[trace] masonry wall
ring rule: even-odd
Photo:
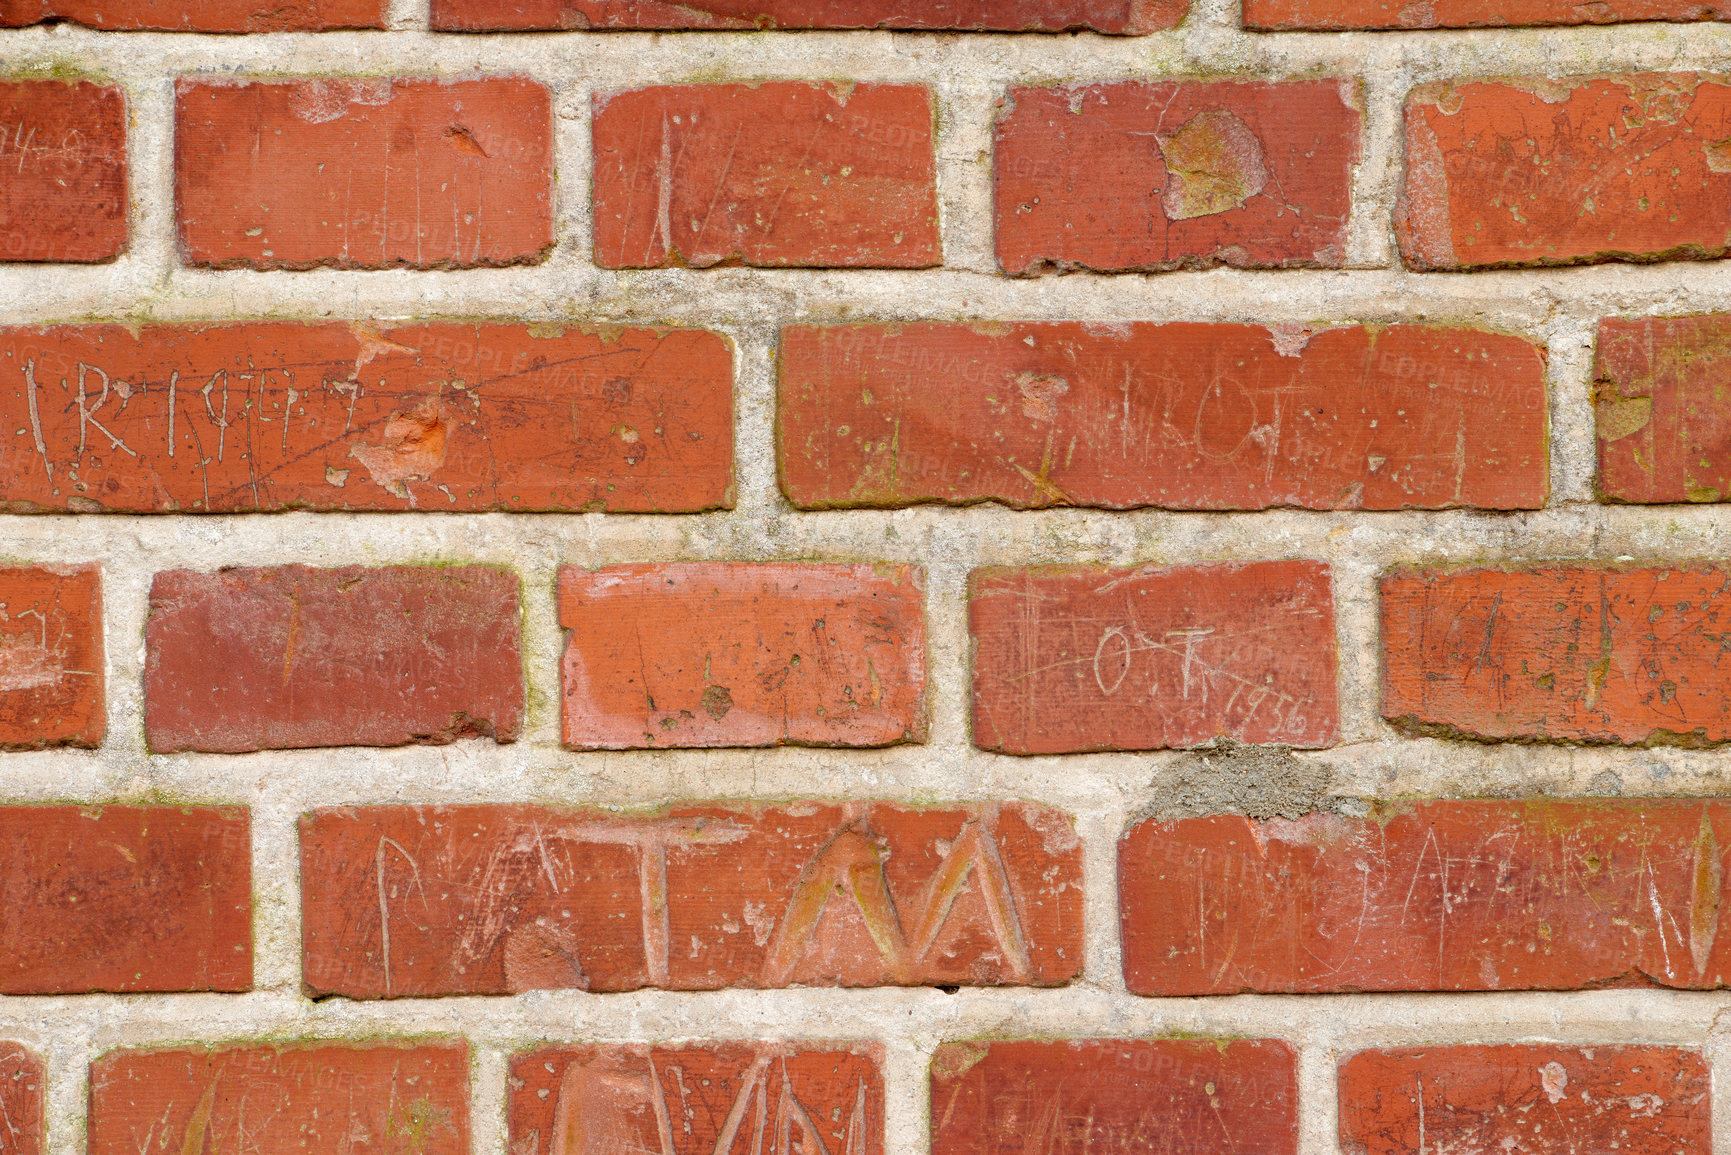
[[[317,0],[0,3],[0,653],[0,1152],[868,1152],[1624,1150],[1727,1150],[1722,1010],[1731,973],[1723,745],[1731,736],[1725,576],[1731,211],[1731,36],[1709,8],[1661,3],[958,3]]]

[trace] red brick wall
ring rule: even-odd
[[[0,0],[0,1154],[753,1155],[1423,1155],[1731,1152],[1731,1016],[1731,278],[1731,8],[1637,0]]]

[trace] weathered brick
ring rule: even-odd
[[[932,1155],[1032,1155],[1037,1152],[1122,1152],[1158,1150],[1207,1155],[1254,1151],[1267,1155],[1290,1155],[1297,1150],[1297,1093],[1295,1055],[1287,1044],[1271,1040],[1182,1039],[949,1043],[938,1048],[931,1067]]]
[[[385,28],[388,0],[127,0],[123,3],[106,3],[102,0],[0,0],[0,27],[19,27],[50,21],[64,21],[106,30],[139,30],[241,33],[372,28]]]
[[[1731,980],[1731,930],[1721,929],[1726,847],[1731,846],[1731,807],[1718,801],[1609,800],[1445,801],[1391,806],[1360,819],[1320,811],[1297,820],[1223,816],[1136,824],[1119,843],[1119,881],[1126,983],[1138,995],[1190,996],[1243,992],[1563,990],[1612,985],[1717,988]]]
[[[1264,31],[1300,30],[1407,29],[1605,24],[1636,21],[1690,22],[1723,18],[1715,4],[1694,0],[1548,0],[1445,0],[1440,4],[1430,0],[1243,0],[1243,26]]]
[[[74,994],[87,992],[246,991],[252,986],[250,823],[243,808],[142,806],[87,807],[31,805],[0,807],[0,905],[10,929],[0,937],[0,994]]]
[[[736,987],[916,985],[1063,985],[1079,975],[1082,963],[1081,850],[1067,814],[1021,802],[926,810],[868,802],[812,803],[773,807],[684,806],[650,815],[514,806],[348,808],[315,812],[301,821],[304,979],[309,995],[363,998],[505,993],[544,988],[697,990]]]
[[[0,568],[0,748],[20,749],[62,745],[96,747],[105,736],[105,672],[100,572],[93,567],[63,568]]]
[[[920,0],[912,4],[896,0],[649,0],[432,0],[432,27],[446,31],[497,31],[571,29],[642,29],[881,28],[915,30],[1044,31],[1088,29],[1104,33],[1136,35],[1171,28],[1184,18],[1189,0]]]
[[[1602,500],[1639,503],[1719,502],[1731,494],[1731,399],[1725,398],[1722,383],[1731,355],[1731,315],[1706,315],[1674,318],[1606,319],[1599,322],[1594,400],[1598,441],[1598,488]]]
[[[881,1155],[884,1150],[884,1097],[880,1046],[808,1043],[710,1043],[688,1046],[551,1046],[514,1056],[511,1063],[510,1131],[512,1155],[604,1155],[609,1152],[655,1152],[659,1155],[731,1155],[735,1152],[835,1152],[844,1155]]]
[[[1227,324],[926,324],[790,326],[781,335],[778,430],[782,483],[791,501],[804,508],[1000,501],[1018,508],[1070,505],[1118,509],[1148,506],[1184,509],[1542,507],[1547,491],[1545,353],[1527,340],[1468,329],[1411,326],[1286,329]]]
[[[827,83],[665,85],[594,96],[594,261],[605,268],[718,265],[917,268],[940,264],[931,94],[922,86],[862,83],[843,89]]]
[[[1012,88],[995,133],[995,201],[997,258],[1004,271],[1017,275],[1078,268],[1106,271],[1162,270],[1183,267],[1338,267],[1343,263],[1352,170],[1360,156],[1360,99],[1355,83],[1333,79],[1283,83],[1185,83],[1136,81]]]
[[[411,1043],[311,1043],[159,1048],[113,1051],[92,1063],[90,1072],[89,1155],[135,1155],[143,1138],[160,1137],[158,1149],[190,1153],[241,1148],[257,1155],[302,1155],[307,1151],[353,1152],[357,1155],[465,1155],[469,1152],[467,1044],[423,1041]]]
[[[1123,569],[1089,566],[978,569],[970,576],[970,629],[974,644],[973,740],[982,749],[1024,754],[1187,747],[1225,736],[1243,742],[1322,747],[1335,743],[1337,722],[1336,656],[1330,570],[1323,562],[1282,561]]]
[[[726,339],[700,330],[571,328],[515,325],[433,324],[392,327],[345,324],[248,323],[232,325],[72,326],[0,329],[0,429],[12,429],[12,451],[0,459],[0,504],[12,511],[63,509],[138,512],[243,512],[284,509],[697,511],[732,505],[732,352]]]
[[[1517,1151],[1543,1155],[1569,1155],[1581,1151],[1615,1151],[1623,1155],[1707,1155],[1711,1150],[1709,1070],[1700,1052],[1664,1047],[1510,1045],[1506,1046],[1434,1046],[1362,1052],[1340,1064],[1339,1133],[1345,1155],[1406,1155],[1426,1147],[1433,1151]]]
[[[0,1135],[7,1145],[3,1149],[10,1155],[44,1155],[46,1150],[44,1122],[45,1074],[41,1059],[22,1046],[0,1041],[0,1118],[5,1129]]]
[[[559,592],[560,623],[568,631],[563,663],[564,741],[578,749],[800,745],[871,746],[924,739],[925,646],[920,573],[910,566],[714,563],[562,569]]]
[[[1528,569],[1399,569],[1382,580],[1383,716],[1410,731],[1496,739],[1524,739],[1634,744],[1699,744],[1731,741],[1731,666],[1721,640],[1731,616],[1726,572],[1705,562],[1650,568],[1562,565]]]
[[[103,262],[119,256],[127,248],[129,204],[126,139],[126,102],[122,89],[86,81],[0,81],[0,254],[0,261],[65,262]]]
[[[354,269],[498,266],[540,262],[553,247],[551,94],[541,84],[518,77],[466,81],[405,79],[230,82],[182,78],[176,85],[175,177],[181,253],[187,264],[222,268],[299,269],[320,266]]]
[[[449,742],[460,737],[489,736],[500,742],[514,741],[521,729],[524,693],[520,638],[520,581],[514,573],[490,567],[395,566],[319,569],[295,565],[270,568],[237,568],[208,573],[179,570],[155,574],[145,632],[145,732],[151,750],[230,752],[346,745],[375,746]]]
[[[1543,80],[1422,85],[1409,96],[1405,117],[1406,165],[1395,226],[1406,265],[1421,270],[1562,265],[1618,260],[1702,259],[1725,255],[1731,229],[1731,85],[1699,73],[1647,73],[1562,82]]]

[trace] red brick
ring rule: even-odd
[[[1410,95],[1405,114],[1406,166],[1395,226],[1406,265],[1421,270],[1563,265],[1618,260],[1702,259],[1725,255],[1731,230],[1731,145],[1731,87],[1697,73],[1648,73],[1563,82],[1540,80],[1421,86]]]
[[[0,215],[0,261],[71,262],[103,262],[119,256],[127,248],[129,204],[126,139],[126,101],[121,88],[80,81],[0,81]]]
[[[959,1043],[940,1046],[933,1058],[931,1077],[932,1155],[1018,1155],[1051,1152],[1181,1151],[1193,1155],[1226,1155],[1253,1150],[1263,1155],[1290,1155],[1297,1150],[1297,1094],[1295,1056],[1290,1046],[1274,1040],[1164,1039]]]
[[[1689,22],[1722,18],[1713,5],[1696,0],[1594,0],[1586,4],[1575,0],[1446,0],[1440,5],[1431,0],[1251,0],[1243,0],[1243,26],[1268,31],[1291,30],[1413,29],[1602,24],[1636,21]]]
[[[1545,353],[1524,339],[1465,329],[1401,326],[1272,330],[1263,326],[1216,324],[929,324],[792,326],[781,333],[779,437],[783,489],[802,508],[1000,501],[1018,508],[1070,505],[1118,509],[1150,506],[1179,509],[1541,507],[1547,494]]]
[[[974,645],[973,737],[976,747],[1015,754],[1180,748],[1227,736],[1241,742],[1326,747],[1336,740],[1337,713],[1334,620],[1329,566],[1307,560],[1125,569],[1090,566],[978,569],[970,576],[970,629]]]
[[[996,128],[995,183],[997,256],[1002,269],[1015,275],[1082,268],[1104,271],[1166,270],[1182,267],[1341,267],[1344,256],[1352,167],[1359,161],[1361,113],[1355,84],[1333,79],[1285,83],[1182,83],[1137,81],[1013,88]]]
[[[553,247],[551,99],[544,86],[522,78],[492,77],[469,81],[405,79],[331,80],[249,83],[181,79],[176,85],[176,200],[182,256],[188,264],[221,268],[300,269],[322,266],[352,269],[473,267],[537,263]]]
[[[895,0],[649,0],[432,0],[432,27],[446,31],[482,31],[638,28],[646,29],[861,28],[1004,31],[1055,31],[1089,29],[1103,33],[1136,35],[1171,28],[1184,18],[1189,0],[920,0],[912,4]]]
[[[317,812],[301,819],[304,976],[309,995],[365,998],[504,993],[546,988],[700,990],[739,987],[918,985],[1063,985],[1079,975],[1082,963],[1081,850],[1070,819],[1061,812],[1024,802],[919,810],[884,803],[809,803],[770,807],[685,806],[646,815],[509,806],[347,808]]]
[[[11,928],[0,940],[0,995],[71,994],[90,992],[246,991],[252,986],[250,823],[244,808],[141,806],[90,807],[32,805],[0,807],[0,904]]]
[[[941,263],[930,91],[921,86],[863,83],[844,88],[817,83],[779,82],[651,87],[594,96],[594,261],[605,268],[741,265],[776,267],[925,267]]]
[[[0,568],[0,748],[25,749],[62,745],[97,747],[105,735],[105,668],[100,573],[95,567],[61,568]]]
[[[715,1043],[681,1047],[628,1045],[547,1047],[515,1056],[511,1063],[510,1131],[512,1155],[611,1155],[626,1152],[654,1152],[658,1155],[707,1155],[750,1151],[754,1153],[835,1152],[844,1155],[883,1155],[884,1095],[879,1046],[808,1043]]]
[[[288,31],[312,31],[384,27],[388,0],[127,0],[119,4],[97,0],[0,0],[0,27],[20,27],[48,21],[64,21],[106,30],[146,30],[242,33]]]
[[[1135,824],[1118,845],[1125,980],[1138,995],[1187,996],[1256,992],[1564,990],[1603,986],[1723,987],[1731,976],[1731,929],[1722,929],[1725,847],[1731,847],[1731,807],[1719,802],[1651,800],[1429,802],[1392,806],[1361,819],[1317,812],[1297,820],[1222,816]]]
[[[515,573],[490,567],[389,566],[318,569],[293,565],[270,568],[237,568],[208,573],[179,570],[155,574],[145,632],[145,731],[152,751],[234,752],[347,745],[443,744],[460,737],[490,736],[500,742],[514,741],[521,728],[524,697],[520,636],[520,583]]]
[[[1697,563],[1655,568],[1561,566],[1527,569],[1396,570],[1382,580],[1383,716],[1408,730],[1478,738],[1691,745],[1731,741],[1731,667],[1720,639],[1731,622],[1731,599],[1724,570]]]
[[[924,739],[925,646],[920,573],[911,566],[695,563],[561,570],[559,596],[560,623],[568,632],[563,664],[565,745],[580,749],[799,745],[872,746]]]
[[[1345,1155],[1404,1155],[1428,1146],[1431,1151],[1518,1151],[1535,1155],[1569,1155],[1582,1150],[1617,1151],[1621,1155],[1707,1155],[1711,1151],[1709,1069],[1698,1052],[1662,1047],[1515,1045],[1507,1046],[1439,1046],[1363,1052],[1340,1064],[1340,1140]]]
[[[298,508],[327,510],[698,511],[732,505],[732,352],[726,339],[700,330],[571,328],[514,325],[434,324],[382,328],[356,324],[253,323],[232,325],[82,326],[0,329],[0,427],[11,430],[13,451],[0,461],[0,504],[12,511],[60,509],[142,512],[244,512]]]
[[[1720,386],[1731,354],[1731,316],[1715,315],[1674,318],[1602,319],[1598,331],[1595,400],[1598,446],[1598,486],[1601,498],[1622,503],[1718,502],[1731,493],[1731,405]]]
[[[0,1122],[4,1127],[7,1155],[44,1155],[46,1150],[43,1112],[45,1073],[41,1060],[22,1046],[0,1041]]]
[[[468,1151],[468,1049],[464,1042],[260,1045],[115,1050],[92,1063],[90,1072],[89,1155],[134,1155],[150,1137],[159,1137],[158,1149],[191,1153],[242,1148],[255,1155],[301,1155],[307,1151],[352,1152],[356,1155],[466,1155]]]

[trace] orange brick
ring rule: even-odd
[[[372,28],[385,28],[388,0],[128,0],[118,4],[95,0],[0,0],[0,27],[19,27],[49,21],[65,21],[99,29],[242,33]]]
[[[60,509],[136,512],[246,512],[284,509],[461,511],[699,511],[732,505],[732,351],[726,339],[700,330],[571,328],[437,323],[394,327],[258,322],[232,325],[69,326],[0,329],[0,439],[11,435],[11,453],[0,458],[0,504],[13,511]]]
[[[1087,566],[979,569],[970,578],[970,630],[974,642],[973,740],[981,748],[1017,755],[1196,746],[1223,736],[1243,742],[1318,747],[1333,745],[1337,730],[1336,662],[1330,570],[1321,562],[1285,561],[1128,569]]]
[[[1731,739],[1731,666],[1721,640],[1731,615],[1726,572],[1706,564],[1649,568],[1561,565],[1527,569],[1401,569],[1382,581],[1383,716],[1414,732],[1437,732],[1486,739],[1529,739],[1631,744],[1724,742]]]
[[[810,803],[771,807],[682,806],[648,816],[523,806],[377,807],[322,810],[301,819],[304,980],[309,994],[367,998],[506,993],[548,988],[705,990],[734,987],[933,985],[1058,986],[1077,978],[1082,966],[1081,847],[1067,814],[1027,802],[917,809],[883,803]]]
[[[0,995],[75,994],[90,992],[247,991],[252,985],[251,841],[248,813],[242,808],[142,806],[86,807],[28,805],[0,807],[0,878],[9,930],[0,939]]]
[[[476,267],[536,263],[553,246],[552,207],[551,97],[543,85],[521,78],[492,77],[468,81],[405,79],[239,82],[182,78],[176,85],[175,175],[180,247],[188,264],[221,268],[296,269],[325,266],[349,269]]]
[[[1731,494],[1731,404],[1724,395],[1722,384],[1731,351],[1731,315],[1708,315],[1673,318],[1605,319],[1599,323],[1595,388],[1599,494],[1604,500],[1637,503],[1719,502]]]
[[[136,1155],[140,1136],[167,1136],[166,1148],[189,1153],[219,1150],[242,1144],[253,1155],[302,1155],[309,1151],[434,1155],[468,1154],[468,1049],[465,1043],[420,1042],[416,1043],[249,1045],[122,1050],[111,1052],[90,1065],[89,1155]]]
[[[677,4],[661,0],[432,0],[432,27],[447,31],[483,31],[634,28],[652,29],[879,28],[914,30],[1048,31],[1084,28],[1104,33],[1139,34],[1174,27],[1187,12],[1188,0],[922,0],[911,4],[901,0],[684,0]]]
[[[45,1073],[41,1060],[27,1049],[16,1044],[0,1042],[0,1116],[5,1122],[8,1155],[44,1155],[46,1150],[43,1107],[45,1096]]]
[[[93,747],[100,745],[106,730],[105,665],[100,572],[94,567],[63,569],[35,567],[0,569],[0,748],[20,749],[62,745]]]
[[[935,324],[791,326],[781,332],[778,443],[783,490],[801,508],[860,507],[997,500],[1018,508],[1061,506],[1175,509],[1541,507],[1547,492],[1545,353],[1526,339],[1473,330],[1406,325],[1283,330],[1231,324]]]
[[[1126,271],[1212,267],[1339,267],[1344,260],[1352,167],[1359,161],[1361,116],[1357,89],[1350,81],[1324,80],[1280,83],[1183,83],[1134,81],[1011,89],[994,135],[995,208],[997,261],[1012,276],[1071,269]]]
[[[1637,21],[1689,22],[1722,18],[1714,7],[1696,0],[1594,0],[1590,4],[1571,0],[1446,0],[1441,4],[1427,0],[1243,0],[1243,26],[1268,31],[1295,30],[1409,29],[1602,24]]]
[[[590,571],[567,567],[560,574],[560,624],[568,630],[563,667],[564,743],[577,749],[799,745],[874,746],[924,738],[925,642],[919,572],[906,566],[715,563],[616,566]]]
[[[717,265],[920,268],[941,263],[930,91],[920,86],[862,83],[843,89],[827,84],[776,82],[755,85],[717,84],[654,87],[595,95],[593,124],[595,261],[605,268]]]
[[[126,101],[121,88],[87,82],[19,81],[0,83],[0,214],[0,261],[67,262],[103,262],[119,256],[127,248],[129,207],[126,137]]]

